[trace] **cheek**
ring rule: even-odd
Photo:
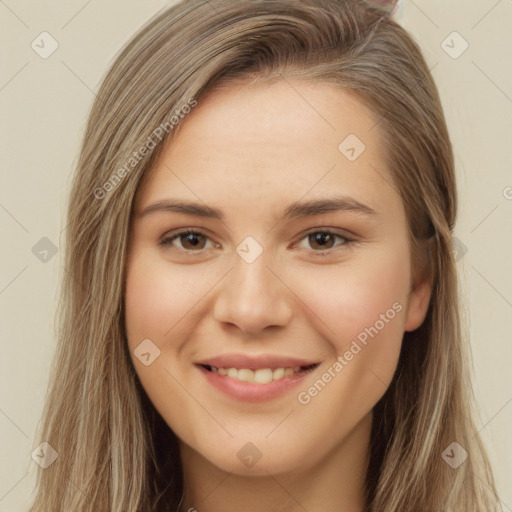
[[[409,267],[407,258],[401,256],[403,251],[395,246],[394,250],[382,251],[374,255],[369,253],[346,265],[342,264],[336,267],[328,267],[312,269],[309,278],[307,269],[301,275],[299,280],[296,276],[293,285],[298,296],[302,298],[311,312],[311,319],[316,318],[316,324],[322,331],[326,338],[333,340],[337,349],[344,349],[343,343],[355,337],[366,328],[374,325],[388,311],[390,317],[399,319],[393,322],[397,327],[397,332],[403,330],[403,314],[396,315],[398,309],[405,310],[409,288]],[[401,307],[392,308],[395,303],[399,303]]]
[[[341,365],[331,369],[331,373],[337,376],[329,390],[317,403],[327,407],[330,400],[336,403],[343,403],[346,399],[358,405],[354,417],[369,411],[387,389],[396,369],[402,345],[407,300],[409,289],[409,270],[407,246],[405,241],[402,248],[398,243],[391,249],[359,258],[352,264],[335,268],[326,268],[320,273],[317,268],[311,278],[296,280],[297,295],[304,297],[307,307],[304,311],[312,311],[308,319],[329,343],[329,351],[327,369],[337,361],[338,356],[342,357]]]
[[[399,251],[387,254],[382,253],[376,258],[345,268],[331,269],[315,279],[315,285],[304,285],[300,291],[301,296],[308,297],[307,305],[314,311],[317,318],[315,325],[329,343],[331,352],[317,381],[313,382],[311,387],[302,389],[298,399],[305,411],[313,417],[327,416],[324,423],[333,425],[331,435],[336,436],[340,429],[348,431],[361,419],[369,413],[388,388],[396,369],[402,345],[408,287],[408,266],[406,260],[398,257]]]
[[[208,288],[206,281],[197,277],[197,270],[192,277],[193,270],[187,273],[187,267],[182,266],[179,270],[175,270],[166,262],[153,260],[142,253],[134,255],[128,266],[127,273],[125,303],[126,313],[126,326],[130,346],[140,338],[154,338],[161,341],[175,329],[178,324],[183,318],[185,323],[189,322],[194,313],[194,307],[198,304]],[[193,269],[193,265],[188,268]]]
[[[197,320],[195,316],[196,308],[209,287],[200,279],[194,279],[184,266],[175,271],[167,262],[156,261],[150,253],[141,250],[134,253],[128,263],[127,268],[125,302],[125,324],[130,355],[140,382],[155,408],[173,429],[179,437],[188,439],[192,443],[194,433],[190,428],[188,418],[196,417],[195,403],[183,388],[175,377],[179,373],[176,368],[179,352],[186,344],[188,333],[192,332]],[[150,363],[146,365],[138,359],[137,354],[142,352],[138,348],[142,341],[147,339],[151,340],[160,351],[155,358],[155,349],[151,344],[144,350],[150,353]],[[199,281],[202,283],[200,288],[193,285]],[[179,417],[175,411],[180,411]]]

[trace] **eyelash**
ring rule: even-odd
[[[299,243],[310,236],[316,234],[327,234],[344,240],[344,242],[333,248],[325,250],[308,250],[309,253],[320,256],[327,256],[332,254],[337,248],[348,245],[356,241],[355,240],[344,235],[335,232],[329,229],[316,229],[305,234],[299,241]],[[160,246],[165,247],[172,246],[173,241],[187,235],[199,235],[209,239],[208,235],[200,231],[192,229],[184,229],[173,234],[164,236],[159,243]],[[195,251],[177,248],[179,250],[186,253],[191,256],[195,253],[202,254],[206,249]]]

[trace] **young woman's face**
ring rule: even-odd
[[[183,451],[228,472],[240,474],[274,474],[309,467],[368,443],[372,408],[388,388],[397,365],[404,331],[415,330],[423,321],[430,294],[429,286],[412,277],[405,210],[384,162],[377,119],[355,96],[329,85],[289,81],[236,87],[215,92],[192,111],[138,193],[130,238],[126,291],[126,324],[130,353],[138,376],[154,406],[182,442]]]

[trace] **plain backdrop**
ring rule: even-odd
[[[0,71],[1,152],[0,223],[1,238],[0,299],[2,345],[0,359],[0,512],[26,510],[34,483],[35,465],[30,456],[37,445],[34,433],[40,417],[55,341],[54,318],[59,280],[63,271],[60,247],[64,235],[67,195],[88,111],[107,68],[123,45],[150,17],[173,2],[161,0],[130,1],[86,0],[0,0],[0,51],[3,59]],[[395,16],[420,44],[440,91],[456,157],[460,203],[456,235],[459,242],[459,268],[473,356],[474,390],[482,413],[477,423],[494,465],[504,510],[512,512],[512,379],[510,369],[512,358],[511,330],[512,326],[512,169],[512,30],[512,0],[404,0]]]

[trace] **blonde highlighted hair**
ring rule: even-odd
[[[176,438],[153,407],[138,380],[128,352],[124,320],[125,265],[133,201],[140,184],[179,125],[99,198],[97,192],[145,145],[157,127],[169,122],[169,117],[192,100],[199,102],[216,88],[232,81],[273,80],[296,78],[334,84],[354,94],[377,115],[384,143],[386,164],[393,174],[393,184],[403,199],[409,224],[413,264],[429,273],[434,287],[425,323],[414,332],[405,334],[397,371],[387,392],[375,407],[366,490],[369,512],[487,512],[501,509],[488,459],[474,424],[468,340],[460,321],[457,272],[452,251],[452,233],[458,208],[452,148],[438,92],[422,53],[410,35],[382,9],[356,0],[188,0],[161,12],[142,28],[120,53],[104,80],[90,114],[74,179],[68,209],[64,268],[59,313],[59,338],[37,444],[46,440],[60,455],[48,469],[38,469],[37,492],[30,512],[155,512],[177,510],[182,490],[182,475]],[[442,452],[455,441],[469,453],[468,459],[455,470],[442,459]]]

